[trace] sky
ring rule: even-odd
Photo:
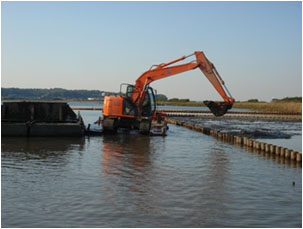
[[[297,2],[1,2],[1,87],[39,88],[92,89],[119,92],[121,83],[134,84],[135,80],[152,65],[168,62],[182,56],[191,54],[195,51],[203,51],[207,57],[216,67],[233,97],[238,101],[253,99],[269,101],[273,98],[280,98],[302,95],[302,2]],[[220,96],[199,69],[196,69],[153,82],[151,86],[157,90],[158,94],[164,94],[171,98],[188,98],[192,100],[220,100]],[[195,59],[185,59],[181,64]]]

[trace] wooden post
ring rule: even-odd
[[[275,152],[276,155],[279,156],[281,151],[281,147],[279,146],[277,146]]]
[[[285,148],[281,147],[280,153],[280,157],[284,157],[285,153]]]
[[[270,152],[270,144],[265,143],[265,151],[266,153]]]
[[[260,144],[260,149],[261,151],[265,151],[265,144],[266,143],[262,142]]]
[[[270,147],[270,153],[275,153],[275,150],[276,146],[271,144]]]
[[[289,149],[285,149],[285,153],[284,157],[287,159],[291,158],[290,157],[290,150]]]
[[[302,155],[299,151],[296,155],[296,160],[297,162],[301,162],[302,158]]]
[[[290,159],[292,160],[296,160],[296,156],[298,152],[296,151],[291,151],[290,154]]]

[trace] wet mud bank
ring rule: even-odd
[[[299,122],[286,122],[282,123],[277,121],[269,121],[251,120],[247,121],[232,119],[213,118],[185,117],[167,117],[167,123],[173,124],[185,127],[214,137],[220,140],[243,147],[248,150],[263,154],[272,158],[280,159],[286,162],[295,162],[299,167],[302,162],[302,153],[297,150],[287,148],[279,145],[267,143],[259,140],[263,138],[282,139],[287,139],[294,135],[297,135],[301,133],[300,127],[301,123]]]
[[[226,119],[231,120],[229,119],[244,120],[260,120],[279,121],[302,121],[302,115],[299,114],[285,115],[283,113],[279,114],[261,113],[256,114],[250,113],[242,113],[236,112],[238,113],[229,113],[225,115],[220,117],[220,119]],[[188,112],[178,112],[180,113],[172,112],[168,112],[165,114],[169,117],[191,117],[196,118],[194,117],[205,118],[211,118],[215,117],[211,114],[206,113],[208,112],[190,112],[186,111]]]

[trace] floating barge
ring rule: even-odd
[[[1,113],[1,136],[20,136],[24,137],[63,136],[83,136],[85,132],[85,128],[82,117],[78,114],[77,116],[66,102],[56,101],[46,101],[24,100],[22,101],[17,101],[3,102]]]

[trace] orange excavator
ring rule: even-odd
[[[149,133],[151,126],[152,120],[159,117],[156,113],[156,102],[154,89],[149,86],[153,81],[158,80],[184,72],[198,68],[199,68],[211,83],[223,99],[225,101],[223,102],[204,101],[204,103],[211,111],[216,116],[221,116],[225,114],[229,108],[230,110],[234,102],[235,101],[226,87],[224,82],[217,71],[215,67],[206,57],[202,51],[197,51],[188,56],[183,56],[170,62],[152,66],[149,70],[145,72],[136,80],[135,85],[127,84],[120,84],[120,95],[106,95],[104,99],[103,116],[102,122],[104,132],[116,132],[119,128],[132,129],[136,129],[140,131],[140,133],[147,134]],[[172,65],[191,56],[195,56],[196,60],[184,64],[176,65]],[[122,92],[122,88],[125,88],[124,92]]]

